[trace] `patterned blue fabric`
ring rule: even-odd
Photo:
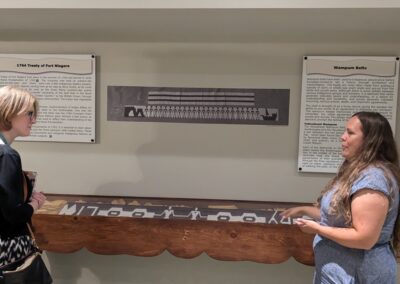
[[[399,202],[399,191],[398,186],[393,177],[390,177],[393,185],[393,190],[391,191],[388,181],[384,174],[383,170],[375,167],[369,167],[362,172],[360,176],[354,183],[351,190],[351,195],[362,189],[368,188],[382,192],[389,198],[390,207],[377,244],[371,250],[353,249],[342,246],[324,237],[317,235],[314,240],[315,268],[314,283],[351,284],[396,284],[397,264],[390,242],[398,212]],[[346,227],[343,217],[334,216],[329,213],[330,204],[335,188],[324,195],[321,201],[321,225],[336,227]]]

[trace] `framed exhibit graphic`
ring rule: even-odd
[[[251,124],[267,124],[288,125],[289,98],[290,89],[243,89],[221,88],[195,88],[161,87],[123,86],[108,86],[108,120],[121,121],[146,121],[169,122],[206,123]]]

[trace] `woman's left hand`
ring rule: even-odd
[[[295,222],[303,232],[311,234],[317,234],[320,226],[321,225],[317,222],[312,220],[308,220],[303,218],[297,218]]]

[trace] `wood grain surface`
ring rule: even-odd
[[[203,200],[189,199],[147,198],[125,197],[89,196],[47,194],[48,200],[43,209],[33,216],[34,231],[39,246],[44,250],[61,253],[72,253],[84,248],[96,254],[110,255],[125,254],[139,256],[155,256],[167,251],[177,257],[190,259],[204,253],[217,260],[232,261],[251,261],[270,264],[283,262],[292,257],[302,264],[309,265],[314,265],[312,246],[313,235],[303,233],[295,225],[287,224],[266,224],[242,222],[226,222],[197,220],[167,219],[97,216],[64,215],[60,214],[62,208],[69,204],[78,204],[87,202],[100,204],[103,206],[113,204],[134,204],[138,206],[159,205],[205,208],[264,210],[282,210],[286,208],[304,204],[296,203],[288,203],[249,201]]]

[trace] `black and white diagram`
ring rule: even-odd
[[[82,216],[124,217],[135,218],[171,219],[230,222],[259,223],[264,224],[281,224],[290,225],[294,224],[295,219],[291,218],[285,218],[280,216],[281,209],[273,208],[261,210],[259,209],[238,209],[216,208],[209,208],[182,206],[156,205],[156,206],[104,204],[98,203],[82,203],[68,202],[60,209],[59,215]]]
[[[148,121],[171,122],[212,123],[243,124],[269,124],[288,125],[289,94],[289,89],[234,89],[186,88],[152,87],[108,86],[108,120],[125,121]]]

